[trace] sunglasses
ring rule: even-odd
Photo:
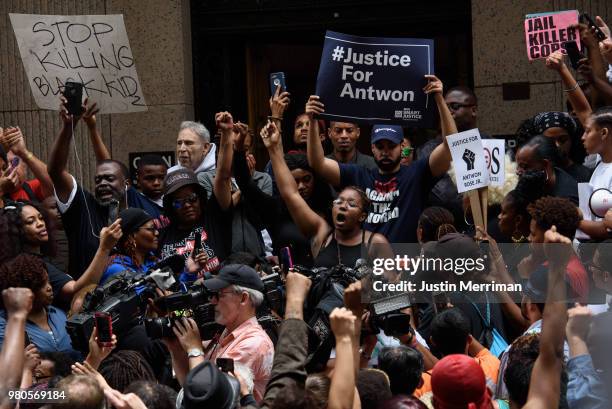
[[[187,203],[194,204],[198,202],[199,198],[197,194],[198,193],[193,193],[191,194],[185,198],[181,199],[177,199],[173,200],[172,204],[175,209],[180,209],[186,205]]]

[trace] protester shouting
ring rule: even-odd
[[[386,245],[387,252],[376,256],[392,257],[392,253],[384,236],[363,229],[362,225],[367,216],[370,202],[364,192],[359,188],[354,186],[346,187],[333,202],[332,216],[333,220],[333,226],[329,225],[324,218],[311,209],[299,192],[298,187],[283,157],[283,153],[280,134],[274,122],[269,122],[261,131],[261,136],[265,145],[268,150],[280,193],[294,221],[304,236],[310,239],[311,247],[311,252],[314,258],[314,265],[318,267],[332,267],[341,264],[352,267],[365,251],[370,251],[370,244]]]
[[[342,164],[324,157],[324,152],[318,137],[319,133],[317,123],[311,120],[308,145],[308,155],[309,163],[317,173],[334,186],[341,188],[353,185],[364,187],[368,197],[373,203],[365,222],[365,228],[384,235],[391,242],[417,242],[416,233],[419,214],[425,208],[428,194],[435,182],[435,178],[444,174],[450,167],[451,155],[446,142],[436,147],[429,157],[420,159],[407,166],[400,166],[403,131],[401,127],[392,125],[375,125],[372,132],[372,151],[379,169],[372,170],[356,165]],[[443,87],[442,82],[434,75],[427,75],[428,83],[424,88],[425,93],[434,95],[440,114],[442,126],[443,137],[457,132],[454,121],[442,95]],[[311,96],[306,106],[306,113],[312,117],[317,114],[324,113],[324,105],[318,96]]]

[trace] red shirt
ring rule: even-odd
[[[25,182],[30,188],[34,193],[38,201],[42,201],[46,198],[43,191],[41,183],[38,179],[33,179]],[[10,194],[10,198],[14,201],[30,201],[32,200],[28,195],[26,191],[21,186],[19,189]]]

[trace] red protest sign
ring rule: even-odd
[[[566,55],[565,47],[563,43],[570,41],[575,41],[580,48],[580,38],[576,29],[569,28],[572,25],[578,23],[578,16],[579,14],[577,10],[568,11],[527,15],[524,23],[527,51],[529,60],[533,60],[542,58],[546,58],[555,51],[560,50]]]

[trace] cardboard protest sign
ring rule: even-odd
[[[161,156],[163,160],[166,164],[168,168],[172,167],[175,163],[175,151],[153,151],[149,152],[129,152],[129,166],[130,176],[132,180],[133,185],[136,185],[136,180],[138,165],[139,162],[142,157],[149,154],[157,155]]]
[[[59,96],[66,81],[83,83],[83,96],[97,103],[101,113],[117,113],[147,111],[146,104],[136,70],[134,58],[129,43],[122,15],[102,15],[68,16],[9,14],[22,59],[36,104],[42,109],[59,110]]]
[[[485,158],[485,160],[489,174],[490,186],[503,186],[505,182],[505,140],[501,139],[483,139],[482,142]]]
[[[450,149],[453,161],[453,166],[455,171],[458,191],[460,193],[484,187],[489,185],[489,178],[484,150],[478,129],[473,129],[447,136],[448,145]]]
[[[433,121],[433,100],[421,90],[427,83],[424,75],[433,73],[434,44],[432,40],[425,39],[360,37],[327,31],[317,80],[316,93],[325,105],[325,114],[321,115],[328,120],[344,120],[348,122],[362,122],[375,124],[392,123],[414,127],[430,127]]]
[[[533,14],[527,15],[524,22],[527,52],[529,60],[533,60],[542,58],[546,58],[555,51],[560,50],[566,55],[564,43],[570,41],[575,41],[580,49],[580,37],[576,29],[568,28],[572,25],[578,23],[578,10],[571,10],[568,11]]]

